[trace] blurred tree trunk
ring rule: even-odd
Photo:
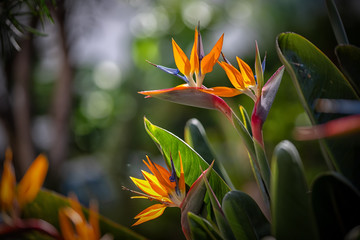
[[[57,180],[59,176],[59,168],[64,160],[68,157],[69,145],[69,128],[70,116],[72,105],[72,93],[73,71],[69,59],[69,47],[67,41],[66,26],[65,28],[66,18],[66,10],[64,6],[64,1],[58,1],[57,10],[54,15],[56,23],[58,26],[59,42],[62,52],[60,64],[60,70],[55,87],[52,112],[53,122],[53,129],[54,131],[52,145],[50,149],[49,156],[51,160],[52,167],[50,173],[53,180]]]
[[[21,39],[19,45],[21,49],[17,52],[5,59],[4,65],[5,69],[6,81],[4,78],[4,84],[8,88],[2,92],[1,99],[5,101],[1,105],[1,118],[7,131],[9,145],[12,149],[14,154],[14,165],[20,176],[24,174],[34,158],[35,157],[34,148],[31,136],[31,104],[30,91],[32,71],[33,45],[33,35],[27,32],[26,36]],[[34,27],[38,20],[33,16],[30,21],[30,26]]]

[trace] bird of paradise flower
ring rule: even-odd
[[[140,91],[139,93],[149,97],[153,97],[169,101],[191,106],[218,110],[224,114],[230,121],[231,119],[232,111],[225,101],[211,92],[202,91],[207,89],[203,84],[204,79],[206,74],[211,72],[214,66],[217,62],[220,55],[223,43],[224,33],[219,39],[212,49],[209,54],[205,55],[204,53],[201,35],[199,31],[195,28],[195,35],[193,47],[191,53],[190,60],[176,42],[172,39],[173,54],[177,69],[170,68],[151,63],[151,64],[167,73],[177,76],[186,82],[173,88],[147,91]]]
[[[200,202],[202,204],[205,192],[203,187],[204,181],[204,177],[208,177],[209,172],[212,168],[213,164],[210,165],[209,168],[204,171],[192,185],[186,194],[186,188],[183,164],[180,153],[179,152],[180,166],[180,171],[179,176],[177,176],[173,161],[171,158],[171,169],[170,171],[160,165],[155,163],[146,155],[147,161],[143,160],[144,163],[152,173],[142,170],[142,173],[145,179],[141,179],[130,177],[134,183],[142,192],[135,191],[122,186],[123,190],[127,190],[137,195],[132,197],[132,199],[139,198],[147,199],[157,201],[158,203],[151,206],[142,211],[133,218],[138,220],[131,226],[135,226],[154,219],[160,217],[167,207],[179,207],[182,213],[181,222],[183,231],[185,236],[189,236],[189,227],[187,218],[187,214],[189,210],[189,206],[193,207],[195,205]]]

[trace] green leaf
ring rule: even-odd
[[[207,191],[207,189],[205,185],[205,181],[209,176],[211,169],[212,171],[213,164],[211,164],[199,177],[191,186],[185,198],[181,204],[181,225],[184,233],[187,238],[190,236],[190,226],[188,220],[188,213],[191,212],[195,214],[199,214],[203,205],[205,195]],[[210,205],[209,203],[209,207],[211,207]]]
[[[219,228],[222,235],[225,239],[235,239],[235,237],[230,226],[228,221],[222,209],[220,204],[213,191],[206,177],[203,177],[207,191],[209,195],[210,200],[215,216],[218,228]]]
[[[220,235],[207,220],[190,212],[188,214],[188,220],[190,225],[191,235],[192,239],[201,240],[206,240],[210,239],[214,240],[223,239]]]
[[[225,195],[224,200],[223,198],[222,208],[233,232],[237,240],[256,239],[260,239],[271,234],[271,227],[269,222],[264,215],[254,200],[249,196],[247,194],[240,191],[231,191]]]
[[[250,136],[252,136],[251,123],[250,118],[245,108],[241,105],[239,105],[239,109],[242,117],[242,121],[244,125],[248,132],[249,132]]]
[[[202,173],[202,169],[206,169],[210,166],[206,161],[187,144],[182,140],[173,134],[166,130],[154,125],[148,120],[144,117],[145,128],[147,132],[156,144],[163,155],[169,167],[170,165],[170,154],[172,158],[176,169],[176,171],[179,175],[180,171],[179,151],[182,158],[184,171],[185,181],[188,186],[192,185]],[[213,186],[216,196],[221,200],[224,196],[230,189],[225,182],[219,175],[216,171],[212,170],[209,179],[211,186]],[[210,204],[208,199],[205,203]]]
[[[360,94],[360,67],[359,69],[360,63],[360,48],[352,45],[340,45],[335,48],[335,52],[336,54],[342,70],[347,77],[349,81],[352,86],[356,91],[359,96]]]
[[[337,40],[338,44],[346,44],[350,43],[348,41],[347,35],[340,16],[336,6],[334,0],[326,0],[326,5],[328,10],[328,14],[334,33]]]
[[[261,194],[267,206],[269,206],[269,195],[261,174],[259,162],[258,162],[255,148],[255,144],[252,137],[251,136],[244,124],[234,113],[233,115],[234,125],[242,139],[249,154],[250,164],[255,178],[261,192]]]
[[[196,119],[190,119],[186,124],[184,134],[184,139],[187,144],[188,144],[210,165],[216,158],[214,153],[207,138],[205,130],[201,123]],[[214,171],[215,169],[218,173],[222,173],[217,165],[218,161],[214,163]]]
[[[345,235],[356,226],[360,225],[360,193],[351,183],[338,173],[330,172],[332,173],[327,173],[320,176],[314,181],[312,189],[312,199],[313,207],[319,230],[321,239],[344,239]]]
[[[190,145],[209,165],[216,159],[214,166],[214,170],[219,173],[219,174],[230,186],[232,189],[231,181],[225,170],[223,166],[216,156],[210,144],[206,134],[205,130],[200,121],[194,118],[189,120],[186,124],[184,134],[184,138],[186,143]]]
[[[269,194],[271,182],[270,184],[271,175],[271,172],[269,164],[266,155],[264,147],[259,143],[255,140],[254,143],[256,153],[257,161],[259,166],[258,170],[261,177],[262,182],[263,186],[262,187],[264,188],[262,193],[263,197],[266,207],[268,207],[269,209],[270,203],[269,204],[270,198]]]
[[[48,190],[41,190],[34,201],[26,205],[23,210],[23,214],[24,218],[39,218],[44,220],[48,222],[54,226],[60,231],[58,214],[60,208],[70,206],[67,198],[56,193]],[[105,217],[99,216],[99,223],[102,235],[109,233],[116,239],[145,239],[145,238],[131,230],[107,219]],[[84,212],[86,213],[89,211],[84,208]]]
[[[254,147],[254,142],[252,138],[252,136],[247,129],[244,124],[238,117],[234,112],[232,115],[233,122],[235,127],[237,131],[241,137],[246,148],[251,157],[253,157],[255,160],[256,155]]]
[[[272,162],[271,196],[272,218],[272,229],[274,236],[278,239],[316,239],[318,238],[315,225],[315,221],[312,213],[309,192],[303,170],[303,168],[299,154],[293,144],[288,141],[283,141],[278,144],[274,151]]]
[[[315,111],[315,101],[320,98],[331,99],[359,99],[356,93],[342,73],[336,67],[322,52],[306,39],[301,36],[294,33],[282,33],[277,38],[277,49],[280,59],[285,66],[292,79],[301,101],[313,125],[324,123],[345,116],[342,114],[322,113]],[[338,170],[348,178],[358,187],[360,187],[360,163],[357,158],[360,154],[360,141],[344,141],[344,139],[333,139],[320,140],[320,142],[325,150],[324,154],[327,160],[330,160]],[[331,167],[330,161],[327,163]]]

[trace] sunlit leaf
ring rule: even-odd
[[[190,186],[196,181],[201,174],[203,169],[207,169],[209,165],[206,161],[187,144],[182,140],[170,132],[155,125],[145,118],[144,121],[146,130],[150,136],[156,144],[166,160],[169,167],[170,165],[170,154],[175,164],[176,172],[178,173],[180,172],[180,168],[179,151],[182,158],[184,170],[186,184]],[[214,189],[216,196],[221,200],[224,196],[230,189],[222,178],[215,172],[217,171],[212,170],[209,179],[210,184]],[[209,204],[209,200],[206,200],[207,204]]]

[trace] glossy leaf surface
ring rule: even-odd
[[[186,184],[190,186],[195,182],[202,173],[202,169],[206,169],[210,166],[204,159],[187,144],[182,140],[173,134],[168,131],[157,126],[152,124],[149,120],[145,119],[145,128],[149,135],[153,140],[156,144],[166,160],[169,167],[170,165],[170,154],[173,159],[177,174],[180,172],[180,168],[179,151],[182,158],[184,170],[185,180]],[[216,171],[212,170],[209,177],[209,181],[211,185],[215,190],[215,195],[221,200],[224,196],[230,189],[225,182],[219,175]]]
[[[309,191],[304,174],[300,157],[294,145],[288,141],[284,141],[276,146],[272,161],[271,197],[272,217],[272,229],[274,236],[278,239],[317,239],[317,235],[314,217],[312,212]]]
[[[313,125],[320,124],[345,116],[344,114],[327,113],[317,112],[315,108],[316,100],[320,98],[329,99],[346,99],[359,100],[357,94],[348,81],[335,65],[317,48],[310,42],[301,36],[294,33],[281,33],[277,39],[277,49],[280,59],[286,67],[287,72],[290,74],[301,101]],[[360,187],[360,161],[357,160],[360,155],[360,141],[348,141],[344,139],[327,139],[322,141],[326,150],[325,157],[331,160],[333,165],[343,174],[348,178],[358,187]]]
[[[223,198],[222,208],[233,232],[237,240],[256,239],[260,239],[271,234],[269,229],[271,229],[270,224],[254,200],[249,196],[247,194],[240,191],[231,191],[225,195],[224,200]]]

